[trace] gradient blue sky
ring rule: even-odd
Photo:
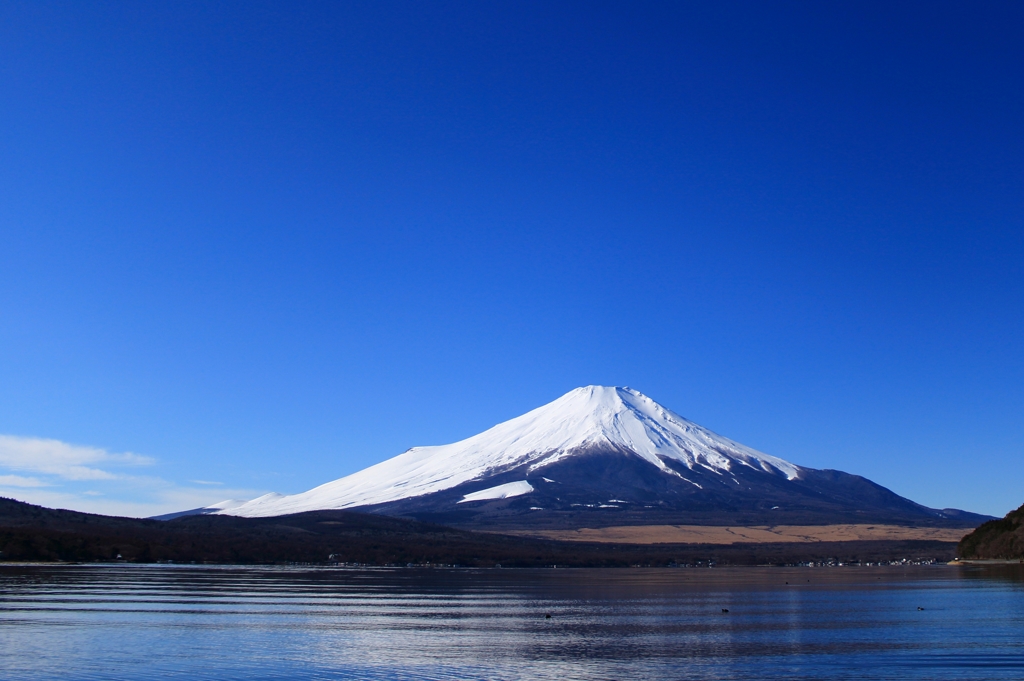
[[[31,1],[0,5],[0,495],[66,507],[144,515],[268,491],[298,492],[420,445],[457,441],[587,384],[628,385],[718,433],[799,464],[859,473],[927,505],[1002,514],[1024,501],[1024,6],[1019,3],[361,3],[59,3]]]

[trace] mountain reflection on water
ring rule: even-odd
[[[802,679],[837,678],[926,679],[1019,679],[1024,677],[1024,568],[962,566],[569,570],[258,568],[199,566],[6,566],[0,568],[0,679],[151,679],[171,677],[217,679]]]

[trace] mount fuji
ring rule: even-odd
[[[572,391],[550,403],[462,441],[448,445],[419,447],[355,473],[296,495],[269,494],[243,504],[198,511],[248,517],[276,516],[316,510],[351,509],[478,529],[557,528],[674,523],[690,525],[884,523],[962,527],[976,526],[988,517],[953,509],[926,508],[862,477],[837,471],[806,468],[755,450],[717,434],[678,415],[631,388],[588,386]]]

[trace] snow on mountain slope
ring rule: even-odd
[[[380,504],[445,490],[470,481],[482,480],[526,465],[530,474],[567,457],[603,446],[628,452],[652,464],[665,474],[687,479],[665,464],[665,460],[676,460],[691,470],[701,468],[726,477],[737,465],[782,475],[791,480],[801,477],[801,468],[718,435],[674,413],[631,388],[588,386],[572,391],[550,403],[465,440],[450,445],[418,447],[366,469],[299,494],[285,496],[270,494],[221,513],[249,517],[274,516],[313,510],[341,509]]]
[[[527,481],[523,480],[504,484],[482,490],[465,495],[458,503],[463,503],[473,501],[500,499],[509,498],[526,494],[534,491],[533,486]]]
[[[151,517],[150,519],[157,520],[169,520],[181,517],[197,515],[209,515],[236,508],[249,503],[249,500],[229,499],[205,507],[201,507],[178,512],[163,514]]]
[[[210,511],[211,510],[220,510],[220,511],[233,509],[250,502],[246,500],[234,499],[228,499],[205,507],[204,510]]]

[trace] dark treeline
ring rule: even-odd
[[[1024,559],[1024,505],[1009,513],[1002,519],[986,522],[960,541],[957,552],[960,557],[970,559]]]
[[[643,545],[566,542],[466,531],[404,519],[342,511],[321,511],[269,518],[240,518],[228,516],[189,516],[167,521],[120,518],[45,508],[0,498],[0,561],[101,561],[120,560],[145,563],[161,561],[250,564],[339,562],[378,565],[434,564],[439,565],[529,567],[552,565],[580,567],[657,566],[714,562],[723,565],[791,564],[810,561],[874,562],[905,559],[948,560],[954,556],[956,543],[931,541],[881,541],[720,545],[678,544]]]

